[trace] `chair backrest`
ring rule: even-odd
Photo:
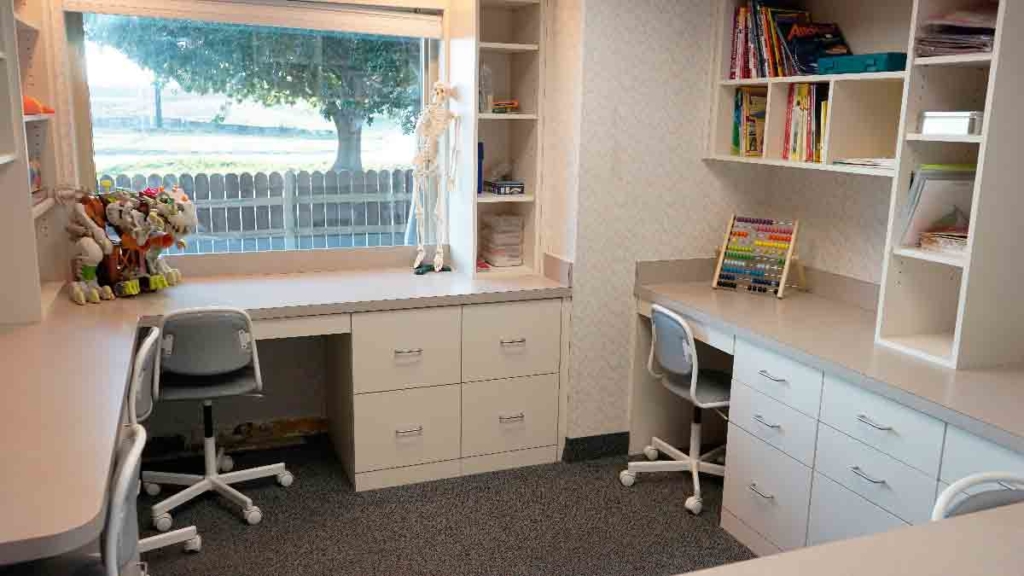
[[[126,567],[136,560],[138,548],[139,536],[136,501],[139,490],[141,454],[146,440],[146,430],[139,424],[131,424],[129,435],[118,445],[115,470],[104,529],[101,538],[101,554],[107,576],[116,576],[127,573]]]
[[[696,386],[699,369],[695,343],[691,328],[681,316],[657,304],[652,306],[652,345],[648,365],[649,372],[656,377],[664,376],[655,369],[655,361],[662,368],[678,378],[691,380],[691,396],[696,397]]]
[[[938,498],[932,513],[932,521],[936,521],[1017,503],[1024,502],[1024,475],[1006,472],[992,472],[972,475],[962,479],[949,486]],[[973,493],[966,492],[974,487],[990,484],[998,485],[999,489]],[[956,499],[962,494],[966,494],[966,498]]]
[[[186,376],[212,376],[234,372],[251,365],[255,370],[257,385],[261,389],[258,357],[251,319],[244,310],[230,308],[202,308],[177,311],[164,316],[161,327],[161,352],[159,356],[159,372],[169,372]]]
[[[156,381],[155,375],[157,368],[157,358],[160,348],[160,330],[156,328],[146,328],[142,339],[135,353],[131,375],[128,400],[129,422],[135,424],[148,418],[152,411],[156,396],[154,385]]]

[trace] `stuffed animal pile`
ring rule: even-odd
[[[198,224],[195,206],[180,187],[168,191],[162,188],[148,188],[139,193],[119,189],[96,194],[82,194],[73,205],[68,229],[74,246],[72,261],[74,280],[70,286],[70,298],[80,305],[156,291],[178,284],[181,280],[181,272],[172,268],[160,257],[164,250],[173,246],[185,247],[184,238],[196,231]]]

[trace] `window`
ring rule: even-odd
[[[188,239],[187,253],[217,253],[416,244],[415,223],[409,221],[412,198],[411,162],[415,153],[414,124],[435,71],[436,41],[423,38],[94,13],[84,15],[85,60],[92,118],[93,150],[98,189],[181,186],[196,205],[200,231]]]

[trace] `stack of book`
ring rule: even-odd
[[[759,157],[763,156],[764,135],[767,105],[767,88],[743,87],[736,90],[732,139],[732,151],[734,155],[749,157]]]
[[[901,216],[903,230],[901,245],[950,254],[961,254],[966,251],[970,224],[969,216],[972,204],[976,167],[972,165],[923,165],[916,170]]]
[[[796,76],[818,74],[818,58],[828,56],[840,56],[852,53],[836,23],[813,23],[810,12],[770,6],[763,0],[750,0],[739,7],[735,13],[730,78],[737,79]]]
[[[483,217],[483,225],[480,236],[481,246],[481,256],[491,267],[504,267],[519,266],[523,264],[523,217],[516,215],[496,215]]]
[[[916,56],[924,57],[953,55],[993,51],[998,14],[998,3],[987,3],[968,9],[957,10],[925,21],[916,40]]]
[[[791,84],[789,88],[786,117],[785,136],[782,155],[783,159],[800,162],[822,162],[822,147],[827,126],[829,89],[828,84]]]

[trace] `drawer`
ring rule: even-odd
[[[995,444],[953,426],[949,426],[947,431],[940,478],[944,482],[949,484],[973,474],[985,472],[1008,472],[1024,474],[1024,455]]]
[[[463,306],[462,373],[464,382],[556,373],[559,369],[561,326],[561,300],[542,300],[534,301]]]
[[[731,422],[803,463],[809,467],[813,467],[817,428],[817,421],[739,382],[733,382],[729,412]]]
[[[460,385],[452,385],[354,396],[354,441],[356,473],[455,459],[460,457]]]
[[[811,470],[802,464],[731,423],[728,432],[727,469],[724,486],[723,507],[771,542],[786,551],[804,546],[811,484]]]
[[[792,360],[787,357],[754,345],[741,339],[737,339],[734,366],[734,378],[773,398],[810,416],[817,418],[820,404],[823,375],[821,371]]]
[[[352,318],[352,340],[353,386],[355,394],[457,383],[461,382],[460,355],[461,308],[457,306],[422,309],[354,314]]]
[[[812,490],[808,535],[808,546],[880,533],[909,525],[904,521],[819,473],[815,473]]]
[[[832,376],[826,375],[821,421],[920,470],[933,478],[938,478],[945,423]]]
[[[937,481],[920,471],[826,425],[819,426],[815,469],[826,476],[904,520],[914,524],[928,522],[934,501]]]
[[[553,445],[557,444],[558,375],[542,375],[462,384],[462,457],[468,457]]]

